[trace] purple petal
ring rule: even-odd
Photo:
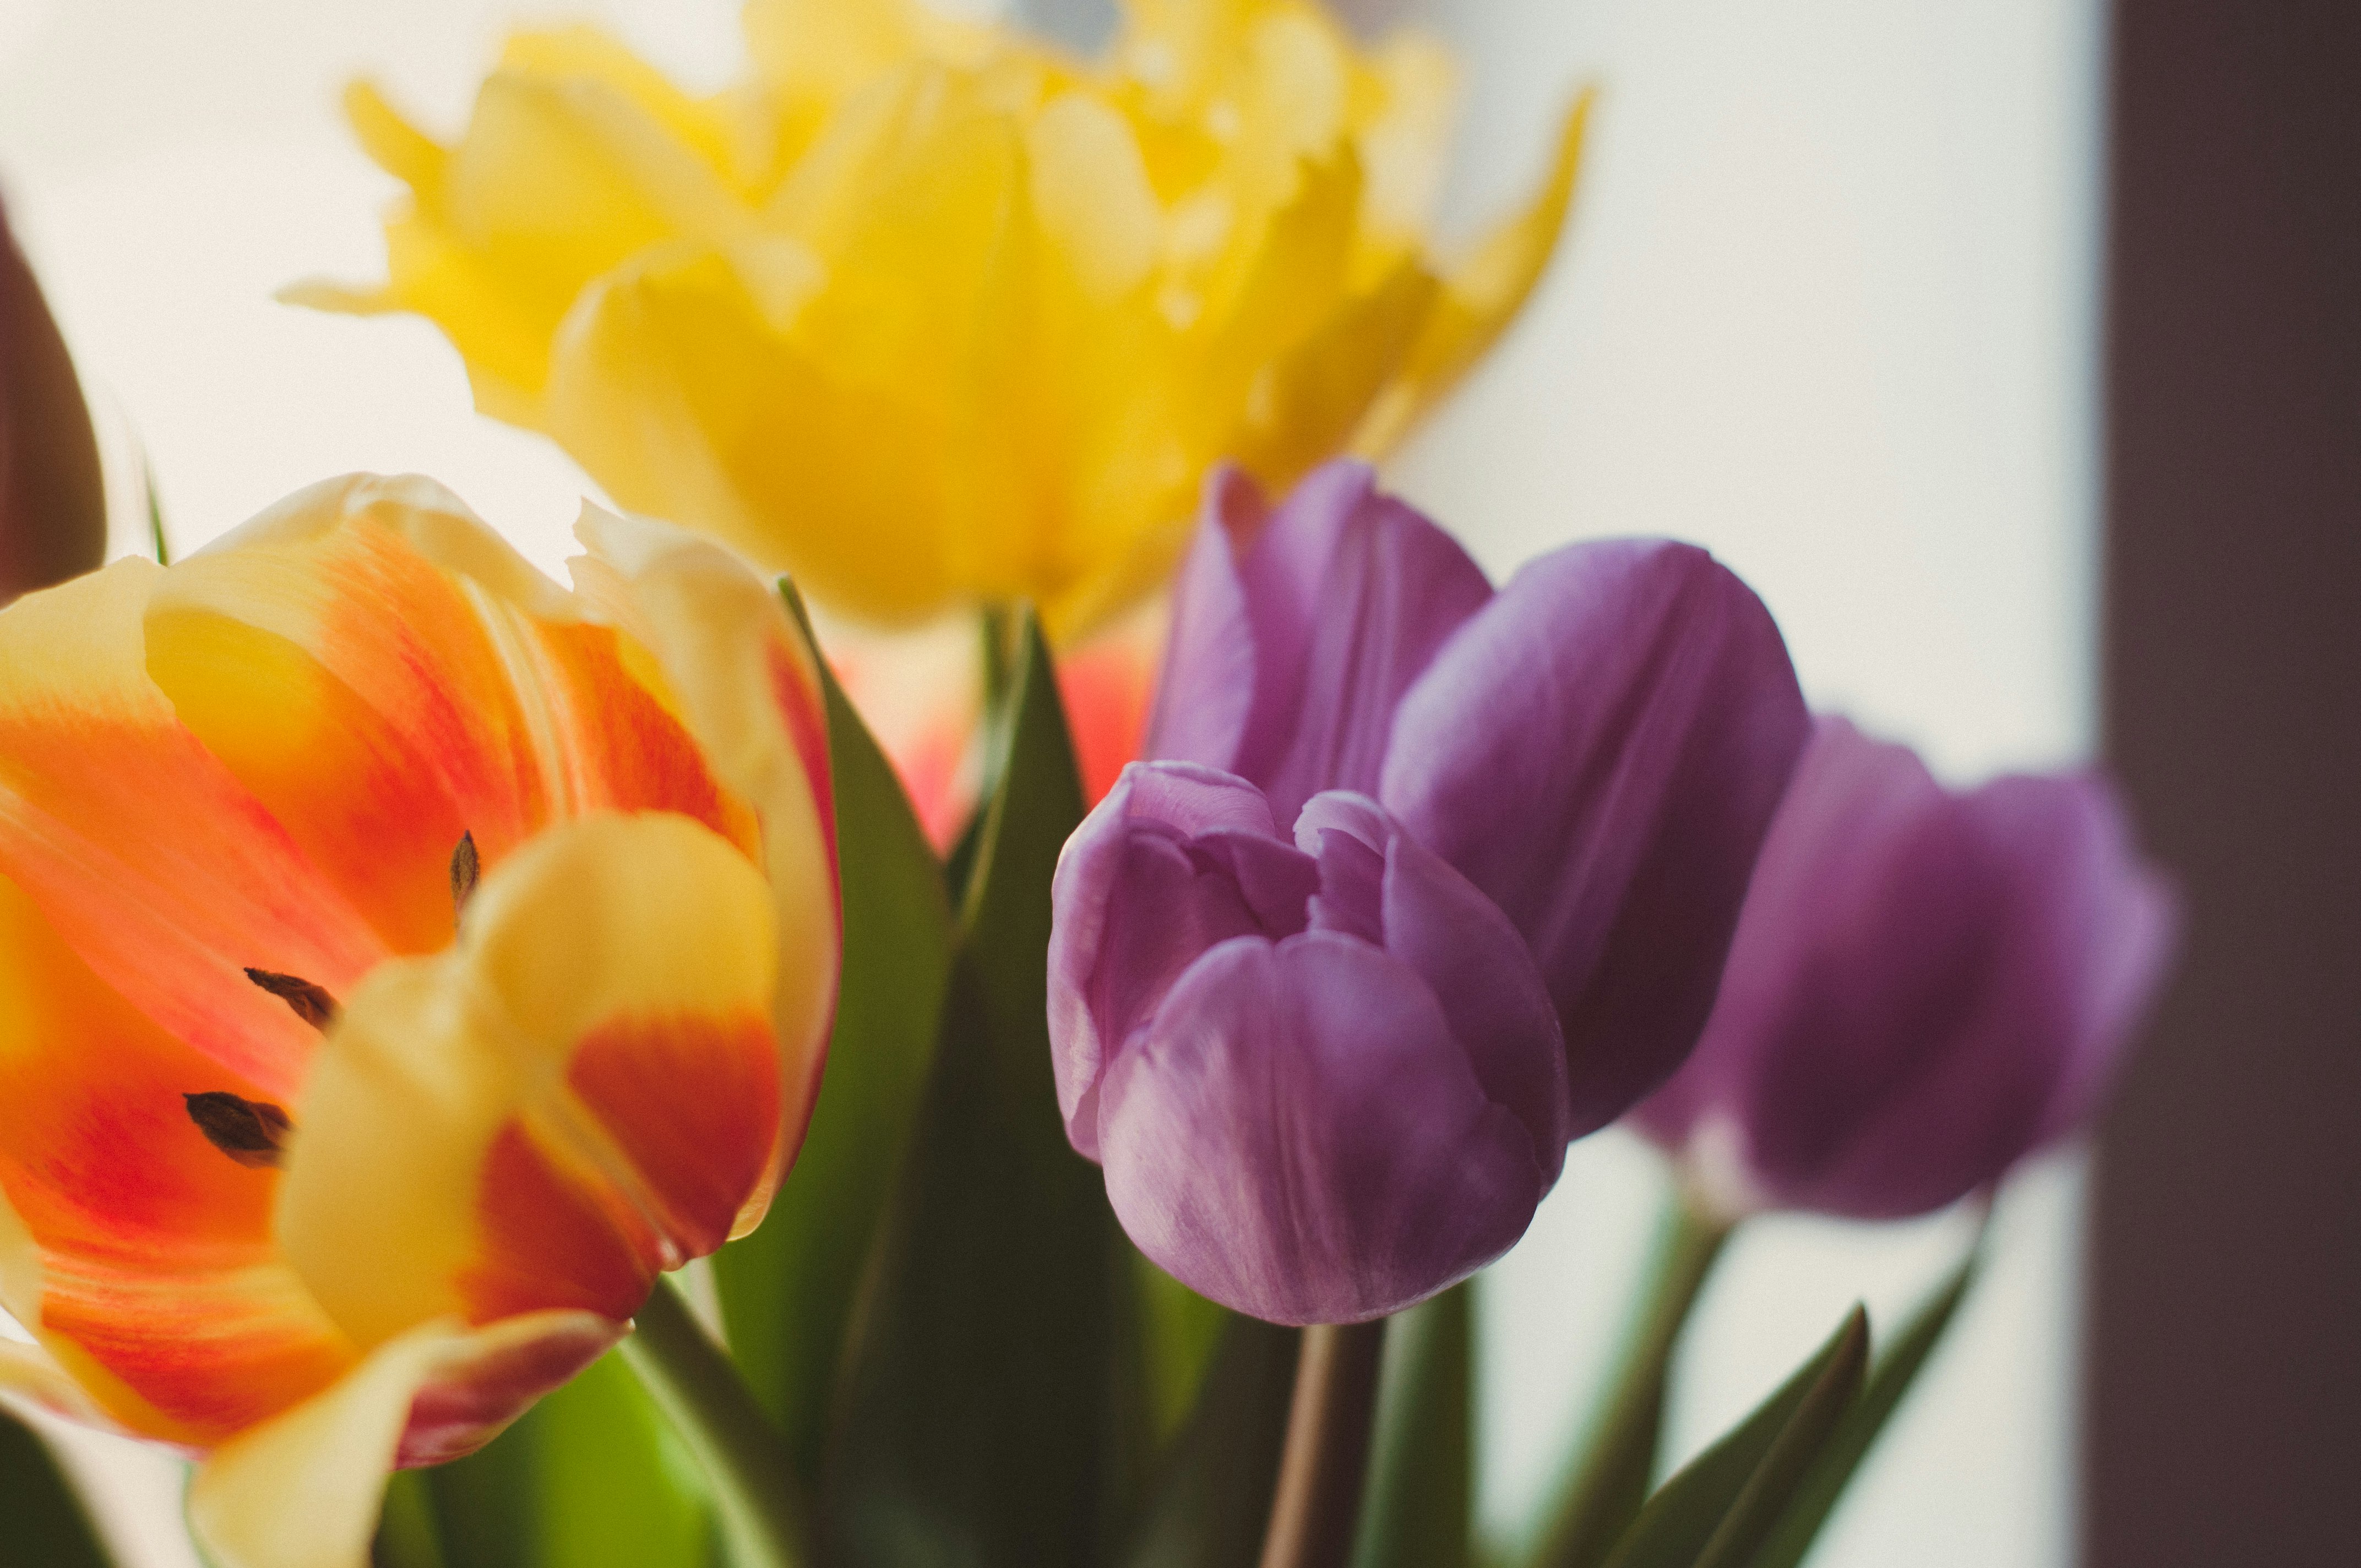
[[[1049,1008],[1055,1078],[1070,1138],[1081,1153],[1097,1158],[1097,1089],[1112,1052],[1151,1013],[1187,965],[1218,942],[1241,935],[1284,936],[1303,928],[1305,904],[1318,882],[1313,862],[1278,838],[1262,795],[1242,781],[1191,764],[1133,764],[1070,839],[1052,883],[1053,926],[1049,958]]]
[[[1145,746],[1148,757],[1198,762],[1234,773],[1251,716],[1257,686],[1257,652],[1238,561],[1262,533],[1269,510],[1259,488],[1243,471],[1225,464],[1207,477],[1197,528],[1174,582],[1170,633]]]
[[[1576,1135],[1604,1125],[1666,1077],[1690,1050],[1708,1014],[1753,861],[1808,727],[1785,648],[1766,609],[1743,584],[1700,549],[1656,541],[1610,541],[1571,545],[1531,564],[1450,640],[1402,700],[1377,793],[1410,833],[1466,875],[1527,938],[1565,1027]]]
[[[1212,949],[1174,985],[1148,1032],[1122,1053],[1102,1089],[1101,1132],[1110,1200],[1128,1234],[1154,1261],[1201,1293],[1257,1317],[1286,1323],[1362,1321],[1408,1306],[1473,1273],[1521,1237],[1547,1183],[1524,1125],[1485,1093],[1427,984],[1404,963],[1350,938],[1313,931],[1276,944],[1247,938]]]
[[[1488,1096],[1517,1115],[1530,1135],[1547,1183],[1554,1184],[1572,1133],[1563,1041],[1554,1007],[1522,939],[1502,913],[1459,872],[1412,839],[1374,800],[1336,791],[1313,797],[1296,822],[1297,846],[1319,860],[1323,892],[1313,902],[1312,927],[1364,931],[1427,981]],[[1356,885],[1353,906],[1368,911],[1348,923],[1323,911],[1349,903],[1340,893],[1349,875]]]
[[[1308,798],[1326,787],[1374,791],[1398,701],[1451,633],[1490,598],[1488,580],[1456,543],[1411,508],[1377,493],[1367,466],[1340,460],[1309,475],[1266,521],[1248,481],[1232,473],[1215,480],[1177,598],[1174,637],[1148,751],[1221,766],[1263,787],[1279,821],[1290,820]],[[1252,695],[1240,717],[1240,691]]]

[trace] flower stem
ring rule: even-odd
[[[1559,1487],[1541,1546],[1531,1560],[1532,1568],[1598,1568],[1643,1502],[1656,1459],[1671,1354],[1700,1292],[1731,1231],[1729,1222],[1708,1215],[1688,1201],[1677,1201],[1658,1247],[1653,1280],[1614,1385],[1584,1449]]]
[[[1359,1325],[1315,1325],[1303,1331],[1287,1433],[1259,1568],[1343,1568],[1351,1559],[1369,1454],[1386,1321],[1382,1319]]]
[[[693,1318],[686,1303],[668,1281],[660,1280],[635,1320],[634,1331],[621,1344],[627,1363],[672,1421],[708,1479],[736,1568],[807,1568],[813,1563],[805,1513],[784,1438],[764,1415],[724,1354]]]

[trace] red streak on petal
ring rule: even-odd
[[[547,1332],[493,1347],[482,1354],[445,1368],[415,1395],[395,1457],[395,1468],[414,1468],[449,1462],[478,1451],[539,1398],[579,1374],[620,1339],[625,1325],[598,1318],[570,1317],[553,1321]]]
[[[660,1242],[615,1193],[595,1190],[572,1173],[560,1171],[519,1124],[512,1122],[493,1138],[481,1175],[478,1201],[480,1255],[456,1283],[472,1322],[480,1323],[545,1309],[577,1309],[620,1321],[634,1313],[661,1266]]]
[[[794,650],[774,642],[768,651],[773,694],[784,724],[811,787],[833,882],[838,872],[830,768],[824,699],[805,661]]]
[[[752,1013],[726,1018],[678,1015],[611,1022],[582,1039],[569,1070],[568,1083],[636,1169],[675,1245],[687,1256],[708,1255],[726,1240],[739,1210],[763,1175],[782,1130],[776,1046],[767,1018]]]

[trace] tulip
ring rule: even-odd
[[[339,1568],[362,1563],[384,1472],[464,1454],[622,1336],[658,1275],[753,1226],[801,1139],[833,1006],[838,929],[823,721],[814,657],[766,587],[716,547],[659,526],[590,516],[571,594],[538,576],[455,499],[426,480],[354,477],[309,488],[172,568],[130,558],[0,611],[0,1300],[38,1343],[5,1346],[0,1384],[79,1418],[202,1457],[190,1504],[197,1530],[230,1568]]]
[[[70,357],[27,265],[0,214],[0,604],[31,589],[49,586],[98,566],[104,554],[106,525],[104,487],[93,428]]]
[[[1172,641],[1148,753],[1221,767],[1265,789],[1280,821],[1322,788],[1364,791],[1495,903],[1526,939],[1561,1018],[1577,1136],[1606,1124],[1674,1070],[1704,1026],[1754,858],[1806,732],[1807,718],[1779,631],[1754,594],[1702,549],[1655,540],[1576,543],[1531,563],[1497,593],[1456,543],[1411,508],[1377,492],[1368,468],[1347,461],[1316,471],[1274,513],[1249,478],[1229,470],[1209,486],[1205,517],[1177,587]]]
[[[1874,1220],[1927,1212],[1997,1181],[2021,1157],[2081,1126],[2093,1112],[2164,970],[2175,924],[2175,900],[2159,874],[2137,857],[2114,795],[2095,774],[2004,777],[1961,794],[1944,789],[1907,749],[1867,739],[1841,718],[1820,719],[1765,843],[1738,928],[1719,1001],[1696,1052],[1671,1081],[1632,1113],[1631,1124],[1677,1155],[1694,1199],[1723,1223],[1764,1209],[1796,1209]]]
[[[1055,877],[1050,1007],[1060,1102],[1074,1147],[1104,1165],[1110,1202],[1146,1255],[1201,1292],[1264,1319],[1285,1323],[1352,1322],[1380,1316],[1461,1279],[1515,1243],[1561,1169],[1568,1114],[1563,1047],[1545,990],[1505,916],[1367,797],[1336,791],[1314,796],[1282,839],[1261,791],[1234,776],[1188,763],[1134,764],[1071,841]]]
[[[1806,729],[1784,646],[1756,598],[1702,551],[1645,541],[1576,545],[1535,564],[1497,595],[1457,545],[1409,507],[1378,494],[1359,464],[1317,471],[1274,513],[1242,474],[1218,477],[1180,586],[1150,752],[1170,760],[1133,767],[1070,841],[1053,889],[1050,1031],[1061,1106],[1073,1146],[1104,1165],[1114,1208],[1142,1251],[1195,1289],[1257,1316],[1291,1323],[1364,1321],[1444,1288],[1514,1244],[1559,1172],[1567,1141],[1608,1123],[1678,1063],[1703,1022],[1751,863]]]
[[[1423,237],[1454,87],[1440,48],[1406,33],[1367,52],[1306,0],[1135,0],[1106,57],[1085,62],[1019,34],[934,18],[917,0],[752,0],[744,12],[753,74],[714,97],[695,98],[587,27],[513,38],[457,141],[444,146],[405,122],[371,88],[356,87],[346,106],[368,153],[410,189],[387,227],[390,280],[379,289],[302,285],[288,297],[328,309],[424,314],[464,356],[481,411],[554,436],[626,506],[708,530],[796,578],[819,603],[876,622],[912,623],[950,607],[1034,600],[1062,647],[1158,587],[1186,543],[1192,496],[1212,462],[1232,456],[1275,486],[1342,450],[1387,450],[1471,367],[1522,305],[1554,247],[1572,195],[1584,115],[1573,113],[1538,193],[1459,262],[1438,260]]]

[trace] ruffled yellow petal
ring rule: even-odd
[[[331,1318],[363,1346],[379,1345],[422,1322],[452,1316],[477,1322],[560,1307],[628,1318],[657,1272],[719,1246],[783,1139],[770,1016],[777,955],[769,887],[736,846],[681,816],[592,816],[544,830],[480,883],[453,950],[380,965],[353,996],[316,1061],[301,1102],[276,1215],[280,1249]]]
[[[434,1432],[448,1449],[432,1456],[447,1459],[482,1443],[539,1396],[585,1366],[619,1337],[622,1326],[585,1313],[546,1311],[472,1331],[455,1321],[428,1322],[386,1343],[331,1387],[222,1445],[200,1467],[188,1492],[188,1513],[193,1530],[222,1568],[365,1568],[387,1477],[422,1432]]]
[[[1553,255],[1572,201],[1595,90],[1582,93],[1565,119],[1551,172],[1530,206],[1495,230],[1462,267],[1446,276],[1441,300],[1400,376],[1371,410],[1352,444],[1356,454],[1375,458],[1391,451],[1489,348],[1526,301]]]

